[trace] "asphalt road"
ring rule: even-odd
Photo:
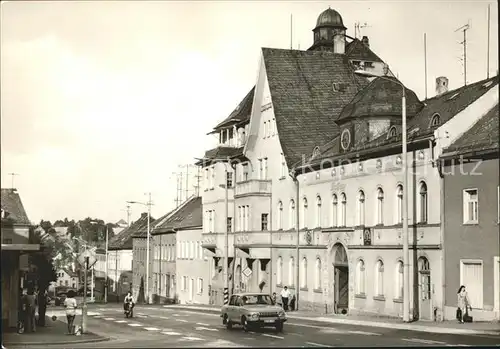
[[[283,333],[277,333],[272,328],[246,333],[238,325],[229,331],[222,324],[221,318],[215,314],[186,310],[170,309],[166,306],[136,306],[134,319],[126,319],[121,308],[117,305],[93,306],[89,311],[88,327],[91,331],[113,338],[107,342],[71,345],[72,348],[97,348],[182,347],[297,347],[378,346],[412,346],[416,347],[429,346],[500,346],[500,336],[484,335],[470,335],[440,334],[360,326],[332,324],[301,320],[288,320]],[[68,347],[60,345],[49,347],[54,348]]]

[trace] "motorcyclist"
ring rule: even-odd
[[[134,300],[130,291],[129,291],[125,297],[124,302],[124,311],[128,310],[127,309],[128,306],[132,315],[132,310],[135,304]]]

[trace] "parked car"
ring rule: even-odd
[[[227,329],[231,329],[234,323],[243,326],[244,331],[248,331],[255,328],[266,327],[275,327],[276,331],[282,332],[284,324],[287,320],[286,314],[281,306],[275,305],[270,295],[262,293],[239,293],[231,296],[229,303],[221,308],[221,316],[223,320],[223,324],[226,325]]]

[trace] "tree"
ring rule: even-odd
[[[45,325],[46,301],[45,292],[52,281],[56,281],[57,279],[56,269],[53,263],[53,259],[55,255],[54,245],[51,244],[50,240],[46,240],[43,242],[39,233],[35,231],[34,227],[30,227],[34,243],[40,244],[40,250],[34,253],[29,255],[29,262],[35,272],[33,275],[34,279],[32,281],[36,283],[38,287],[39,325],[44,327]]]
[[[144,285],[144,278],[141,276],[140,284],[139,293],[137,297],[137,302],[139,303],[143,303],[145,302]]]

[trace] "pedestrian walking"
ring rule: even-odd
[[[283,308],[286,311],[288,311],[288,301],[290,296],[290,292],[287,287],[286,285],[281,292],[281,296]]]
[[[67,297],[64,302],[64,306],[66,309],[66,314],[68,325],[68,334],[73,334],[75,333],[74,328],[74,320],[76,316],[77,300],[73,297],[75,297],[75,293],[73,290],[69,290],[71,291],[68,291]]]
[[[464,323],[465,320],[469,317],[468,313],[468,309],[472,310],[466,288],[463,284],[458,290],[457,295],[457,319],[460,323]]]
[[[36,306],[36,299],[34,289],[33,287],[29,287],[28,290],[26,297],[26,303],[25,326],[25,332],[36,332],[36,324],[35,320]]]

